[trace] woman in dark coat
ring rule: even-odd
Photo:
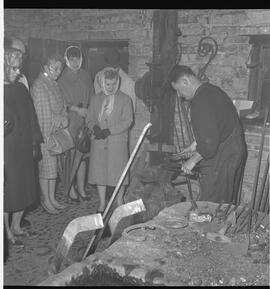
[[[15,82],[20,72],[20,68],[22,61],[22,53],[16,49],[10,48],[5,50],[4,55],[4,108],[12,114],[14,118],[14,125],[13,129],[8,136],[4,138],[4,152],[5,176],[4,211],[5,225],[7,229],[7,234],[8,238],[12,244],[16,244],[16,235],[21,235],[28,236],[28,233],[23,230],[20,226],[21,218],[25,209],[37,201],[36,180],[34,170],[34,159],[37,149],[42,141],[42,137],[32,101],[28,91],[22,83]],[[11,226],[8,225],[8,214],[12,212],[12,219]]]

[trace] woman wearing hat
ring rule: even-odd
[[[66,50],[64,55],[66,63],[66,67],[63,72],[58,81],[58,83],[65,99],[68,111],[69,127],[69,131],[75,140],[79,130],[83,124],[88,111],[87,108],[90,102],[90,98],[94,91],[93,82],[89,73],[81,67],[82,63],[82,54],[80,48],[77,46],[69,46]],[[75,189],[73,184],[68,196],[73,200],[78,201],[80,196],[83,199],[89,199],[86,194],[84,186],[85,182],[86,166],[85,158],[82,159],[84,160],[80,163],[77,174],[77,178],[78,192]],[[66,153],[63,157],[73,159],[75,148]],[[79,158],[81,153],[77,151],[75,156]]]
[[[99,75],[98,81],[101,88],[100,92],[93,96],[90,104],[88,118],[87,116],[88,127],[93,130],[94,139],[92,140],[89,170],[88,183],[97,185],[100,202],[98,212],[104,212],[105,206],[106,186],[116,186],[128,160],[128,135],[133,119],[132,102],[129,96],[119,90],[119,78],[118,70],[111,67],[106,67]],[[122,186],[118,196],[117,203],[121,205],[125,186]],[[123,185],[127,185],[128,183],[128,178],[125,178]]]
[[[116,48],[111,48],[113,49],[107,49],[104,54],[103,56],[105,65],[105,67],[111,67],[116,69],[117,67],[121,82],[120,80],[119,90],[130,97],[132,100],[133,106],[133,110],[136,111],[136,101],[135,86],[135,82],[120,66],[120,64],[121,56],[119,52]],[[104,68],[99,72],[97,73],[95,77],[94,82],[95,93],[98,94],[101,90],[101,88],[98,80]]]

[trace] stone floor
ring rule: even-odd
[[[77,217],[95,213],[98,205],[98,197],[94,188],[89,187],[86,192],[91,196],[91,200],[86,201],[80,200],[80,203],[73,202],[60,192],[57,192],[56,197],[59,202],[67,205],[67,208],[63,210],[57,215],[49,215],[40,205],[33,211],[27,214],[27,218],[31,223],[31,227],[30,231],[35,231],[39,235],[34,238],[20,238],[25,244],[25,248],[18,248],[10,247],[9,252],[9,258],[4,267],[4,285],[21,285],[28,286],[35,285],[46,279],[49,275],[50,265],[54,256],[55,250],[65,228],[70,221]],[[80,240],[76,242],[77,246],[81,246],[85,245],[85,240]]]

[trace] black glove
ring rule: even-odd
[[[106,139],[111,133],[109,129],[107,128],[102,130],[101,129],[100,135],[100,139]]]
[[[42,155],[40,147],[40,144],[34,143],[33,146],[33,157],[36,162],[38,162],[42,159]]]
[[[96,139],[100,139],[101,130],[99,126],[97,125],[96,124],[93,128],[93,132]]]

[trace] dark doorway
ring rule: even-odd
[[[95,74],[108,65],[105,62],[103,57],[104,53],[109,51],[113,49],[115,49],[119,52],[120,56],[118,66],[122,68],[127,74],[128,72],[129,59],[128,46],[128,41],[123,41],[119,40],[119,41],[115,40],[117,41],[98,41],[88,42],[83,44],[83,49],[87,58],[87,69],[90,73],[94,80]]]

